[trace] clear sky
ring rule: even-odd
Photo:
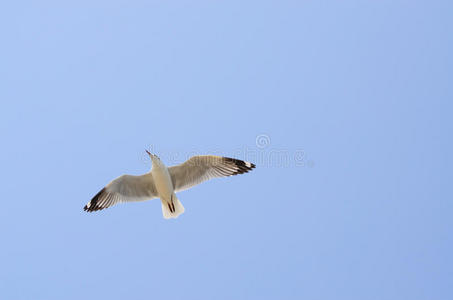
[[[2,205],[0,211],[0,299],[329,299],[430,299],[453,299],[452,137],[453,89],[453,5],[451,1],[383,1],[4,1],[0,6],[0,109]],[[163,220],[160,200],[119,205],[90,215],[81,209],[107,182],[122,174],[143,174],[151,168],[144,149],[150,149],[170,165],[184,161],[189,155],[213,153],[256,162],[256,170],[246,175],[213,180],[177,195],[187,210],[176,220]]]

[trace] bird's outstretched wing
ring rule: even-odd
[[[246,173],[256,167],[253,163],[247,162],[240,160],[226,157],[205,155],[207,156],[194,156],[182,164],[174,166],[168,168],[173,184],[175,192],[177,192],[188,189],[212,178],[223,177]]]
[[[88,204],[84,208],[85,211],[90,212],[104,209],[118,203],[123,202],[142,201],[151,199],[157,197],[157,192],[151,172],[140,176],[123,175],[112,181],[96,194]]]

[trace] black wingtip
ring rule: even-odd
[[[231,175],[234,175],[243,174],[248,172],[255,168],[256,166],[255,164],[232,158],[226,157],[224,157],[225,161],[232,163],[239,169]]]
[[[98,201],[100,196],[104,193],[105,189],[104,187],[103,189],[96,194],[87,205],[85,205],[83,209],[87,212],[91,212],[101,210],[104,208],[99,206],[98,205]]]

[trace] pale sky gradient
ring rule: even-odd
[[[452,1],[344,1],[5,1],[0,6],[0,108],[2,207],[0,211],[0,299],[110,299],[213,299],[453,300],[453,195],[452,191],[453,7]],[[144,149],[151,149],[169,165],[181,162],[191,153],[215,153],[253,161],[258,167],[249,174],[208,182],[177,195],[187,210],[178,220],[163,220],[159,201],[119,205],[90,215],[81,209],[107,182],[124,173],[141,174],[150,170]],[[264,134],[264,144],[256,145],[256,137]]]

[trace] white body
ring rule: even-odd
[[[152,168],[151,172],[157,192],[162,201],[171,201],[171,197],[174,193],[173,183],[172,182],[167,167],[157,158],[152,157]]]
[[[176,197],[173,185],[168,169],[158,157],[154,155],[150,155],[152,162],[152,168],[151,172],[154,182],[155,187],[162,204],[162,210],[164,218],[175,218],[184,212],[184,208],[181,203]]]

